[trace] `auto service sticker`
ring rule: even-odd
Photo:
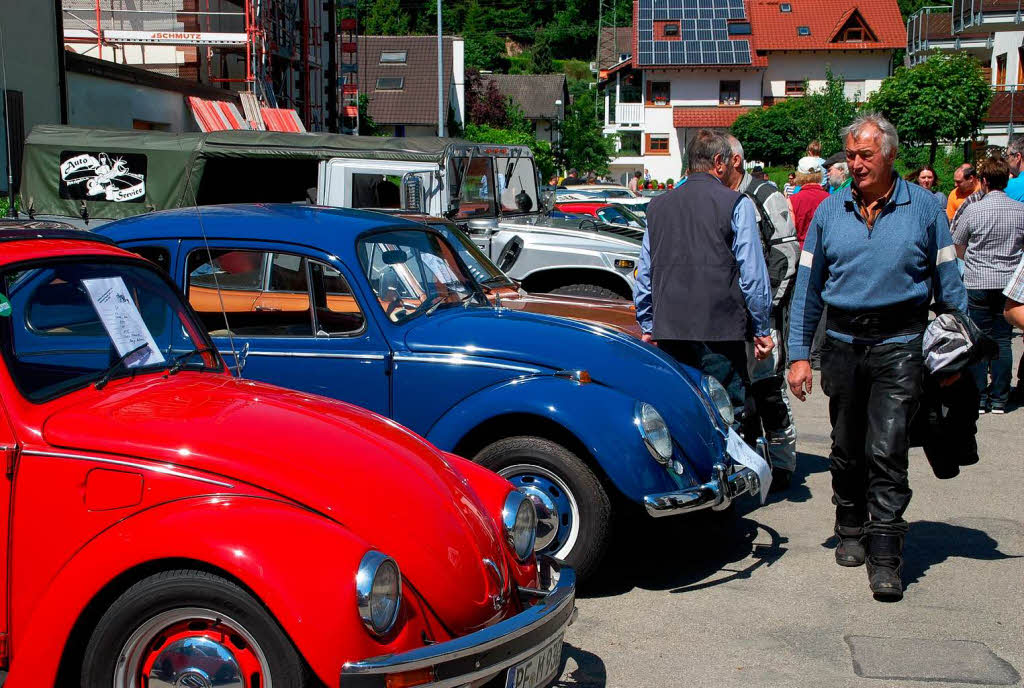
[[[0,294],[0,317],[11,317],[13,310],[11,304],[5,295]]]
[[[62,199],[107,201],[116,203],[131,202],[141,203],[145,200],[147,156],[140,154],[70,151],[62,151],[59,166],[59,194]]]

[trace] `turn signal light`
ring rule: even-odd
[[[435,678],[433,666],[425,668],[393,674],[386,675],[386,688],[410,688],[434,682]]]
[[[613,262],[616,268],[629,269],[633,269],[635,266],[635,261],[631,260],[623,259],[617,259]]]

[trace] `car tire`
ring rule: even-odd
[[[269,685],[271,678],[275,688],[302,688],[307,685],[309,674],[304,661],[270,613],[252,596],[236,584],[206,571],[183,569],[157,573],[134,584],[112,603],[96,625],[84,651],[81,672],[81,687],[86,688],[125,688],[144,684],[139,677],[145,665],[153,665],[148,673],[161,672],[161,680],[170,685],[208,685],[232,685],[231,672],[244,678],[240,685]],[[201,666],[191,666],[188,657],[206,654]],[[204,652],[182,647],[186,644],[202,643]],[[200,675],[188,678],[191,670]],[[174,652],[175,644],[184,652]]]
[[[553,294],[569,296],[618,300],[625,298],[618,293],[608,288],[592,284],[571,284],[554,289],[549,293]]]
[[[482,449],[474,458],[476,462],[506,477],[537,504],[540,498],[547,507],[554,506],[557,517],[547,522],[555,524],[544,532],[556,534],[550,544],[538,549],[564,561],[575,569],[578,580],[582,581],[595,571],[605,552],[611,536],[611,500],[597,476],[577,455],[558,443],[540,437],[520,436],[500,440]],[[541,538],[545,519],[540,518],[537,535]]]

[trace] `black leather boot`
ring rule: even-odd
[[[869,533],[867,537],[867,570],[869,578],[869,585],[876,600],[892,602],[901,600],[903,596],[903,586],[901,577],[902,563],[903,535],[889,534]]]
[[[839,539],[839,543],[835,551],[835,558],[838,565],[846,567],[857,567],[864,564],[866,555],[863,539],[863,527],[864,519],[859,513],[838,507],[835,526],[835,533]]]

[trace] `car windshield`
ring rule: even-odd
[[[440,231],[454,248],[475,280],[488,287],[515,287],[514,283],[460,230],[444,223],[429,223],[429,226]]]
[[[475,302],[485,302],[474,279],[469,275],[453,249],[441,236],[431,231],[407,230],[396,230],[371,234],[360,238],[357,244],[357,252],[365,275],[387,317],[393,322],[400,323],[425,314],[429,315],[439,308],[453,306],[467,306]]]
[[[495,188],[493,161],[490,157],[452,157],[449,162],[451,184],[450,187],[453,199],[458,201],[459,207],[457,219],[467,219],[475,217],[496,217],[494,197]]]
[[[533,212],[539,209],[536,172],[533,160],[528,157],[497,157],[494,162],[497,175],[498,198],[503,214],[512,214]]]
[[[0,309],[0,347],[14,380],[26,397],[33,401],[46,400],[103,379],[156,370],[190,368],[221,370],[223,366],[204,330],[190,315],[178,295],[151,267],[122,262],[89,260],[32,265],[27,269],[14,269],[0,273],[0,289],[10,308]]]
[[[645,229],[646,225],[645,221],[623,206],[611,205],[597,211],[597,216],[602,220],[610,224],[622,225],[640,229]]]

